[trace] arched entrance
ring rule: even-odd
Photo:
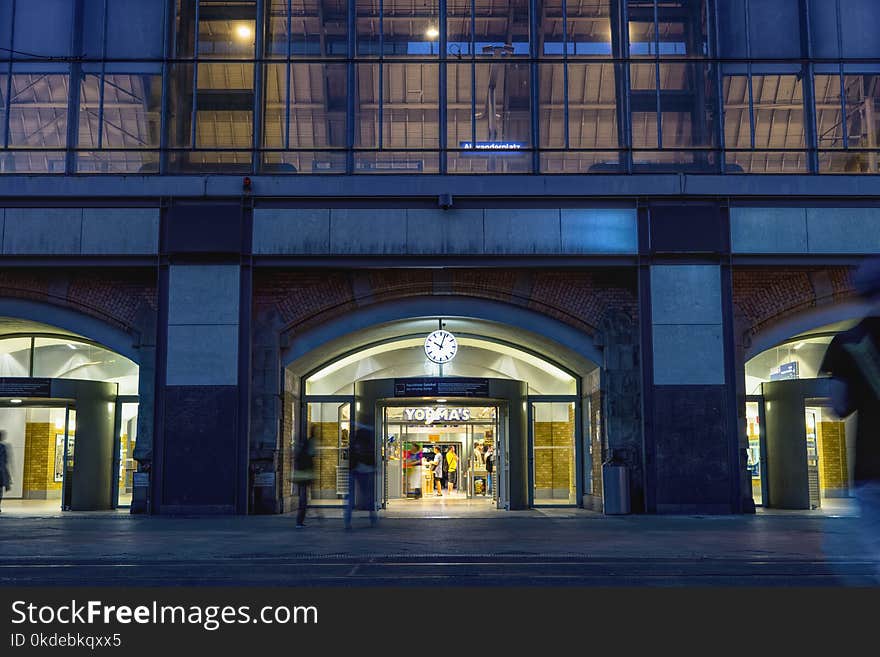
[[[835,382],[821,375],[821,364],[830,342],[837,333],[854,326],[856,319],[841,319],[832,323],[797,331],[753,355],[745,364],[747,439],[747,460],[755,503],[770,508],[801,509],[845,508],[853,490],[853,467],[855,428],[851,419],[842,419],[834,413],[830,400]],[[825,311],[815,316],[833,319],[850,316],[850,309],[840,307],[834,312]],[[789,320],[788,326],[802,329],[811,324],[811,316]],[[755,341],[759,349],[770,342],[766,336]],[[777,340],[780,330],[774,329]]]
[[[426,309],[422,300],[408,300],[393,307],[372,308],[293,336],[285,355],[285,419],[285,438],[292,441],[304,431],[319,440],[319,476],[313,504],[342,505],[347,498],[348,440],[358,426],[375,432],[380,475],[377,481],[376,505],[387,507],[431,503],[435,496],[513,509],[551,504],[581,506],[601,483],[594,482],[591,437],[602,433],[591,425],[599,421],[598,405],[599,353],[588,336],[538,314],[484,301],[474,305],[484,317],[456,314],[412,316],[405,313]],[[455,453],[459,468],[453,483],[445,482],[438,496],[429,463],[434,446]],[[442,363],[432,362],[425,350],[426,337],[440,328],[453,334],[458,344],[454,357]],[[483,454],[491,445],[497,469],[490,478]],[[505,310],[507,322],[484,318],[492,307]],[[458,298],[451,306],[463,311],[473,304]]]
[[[134,360],[95,341],[67,329],[20,317],[0,316],[0,426],[5,432],[13,487],[6,495],[5,510],[38,511],[55,509],[86,510],[107,510],[132,504],[137,466],[135,447],[137,443],[139,366]],[[2,310],[39,311],[40,305],[18,303],[15,309],[5,302]],[[118,338],[117,331],[108,326],[102,335]],[[84,319],[79,323],[85,328],[95,320]],[[65,317],[63,309],[57,316]]]

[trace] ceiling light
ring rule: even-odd
[[[10,403],[15,404],[21,404],[23,400],[19,399],[10,399]]]
[[[236,34],[239,39],[244,40],[249,40],[252,36],[253,33],[251,28],[247,25],[241,24],[236,27]]]
[[[436,399],[437,403],[446,403],[447,401],[447,399]]]
[[[804,346],[805,342],[800,342],[793,347],[796,350],[798,350]]]
[[[439,35],[439,30],[435,27],[432,26],[427,29],[425,34],[427,38],[432,39],[430,40],[436,39]]]

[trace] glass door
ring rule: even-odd
[[[837,416],[832,409],[828,399],[814,398],[805,400],[805,413],[807,442],[806,447],[811,503],[821,507],[823,499],[848,497],[852,489],[852,462],[854,454],[854,432],[848,432],[846,421]]]
[[[746,414],[748,447],[747,448],[747,466],[750,473],[753,500],[756,505],[763,505],[765,498],[764,488],[766,484],[764,474],[766,467],[763,456],[765,452],[763,398],[759,396],[747,396],[746,401]]]
[[[497,415],[495,449],[495,463],[492,475],[491,484],[497,509],[509,510],[509,465],[506,452],[508,423],[507,419],[508,411],[506,406],[499,406]]]
[[[64,468],[62,488],[62,510],[69,510],[72,508],[75,455],[76,415],[76,410],[71,407],[67,407],[66,412],[64,438]]]
[[[131,506],[133,494],[133,480],[137,465],[133,455],[137,438],[138,401],[129,401],[117,400],[115,424],[117,445],[116,455],[117,459],[114,468],[116,483],[116,506],[121,507],[127,507]]]
[[[315,461],[314,465],[316,478],[312,485],[311,505],[342,505],[348,493],[349,436],[351,427],[351,401],[330,400],[328,401],[306,401],[304,415],[305,429],[313,442],[315,450]]]
[[[576,401],[548,401],[546,402],[532,402],[530,410],[531,443],[533,450],[532,466],[533,500],[536,505],[552,504],[573,505],[577,503],[577,481],[575,451],[576,421]]]

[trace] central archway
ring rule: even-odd
[[[282,337],[285,386],[284,436],[289,437],[288,452],[299,435],[317,437],[320,459],[315,504],[341,504],[345,503],[348,438],[360,421],[378,434],[377,451],[384,479],[377,486],[379,507],[412,494],[406,468],[393,462],[402,458],[415,458],[413,448],[438,444],[463,450],[461,496],[470,499],[484,490],[477,468],[483,447],[493,444],[509,478],[497,481],[524,494],[505,497],[499,489],[494,500],[502,504],[518,499],[514,508],[559,504],[582,506],[594,492],[591,438],[602,434],[591,426],[602,416],[589,406],[597,403],[601,354],[591,335],[544,314],[499,302],[453,297],[408,298],[361,308],[315,327],[293,327]],[[441,325],[459,339],[458,356],[442,367],[428,360],[423,349],[425,336]],[[412,419],[435,415],[445,421],[420,430]],[[424,383],[414,394],[403,382],[415,379]],[[283,470],[292,471],[293,464],[286,458]],[[447,393],[437,393],[439,380]]]

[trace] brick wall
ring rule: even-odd
[[[144,313],[155,312],[158,306],[157,299],[156,274],[154,270],[132,270],[92,271],[43,269],[41,270],[7,270],[0,273],[0,297],[21,298],[60,305],[86,314],[123,329],[141,328]]]
[[[59,496],[63,483],[54,481],[55,463],[55,435],[57,431],[52,422],[42,423],[36,423],[28,422],[25,427],[25,447],[23,477],[23,499],[49,499]]]
[[[835,496],[846,495],[848,491],[847,457],[845,439],[845,423],[837,421],[825,421],[819,422],[818,431],[819,471],[820,485],[829,496]]]
[[[618,269],[556,271],[463,269],[447,270],[410,270],[373,270],[366,272],[322,272],[278,270],[262,270],[255,273],[254,286],[254,302],[257,309],[272,308],[287,328],[303,328],[326,321],[364,305],[415,296],[429,296],[439,293],[499,301],[528,308],[551,316],[592,335],[608,308],[614,306],[634,318],[637,310],[636,281],[634,271]]]
[[[844,301],[855,296],[852,280],[853,267],[836,267],[739,267],[733,270],[733,300],[738,312],[740,329],[751,335],[757,334],[781,320],[822,305]]]

